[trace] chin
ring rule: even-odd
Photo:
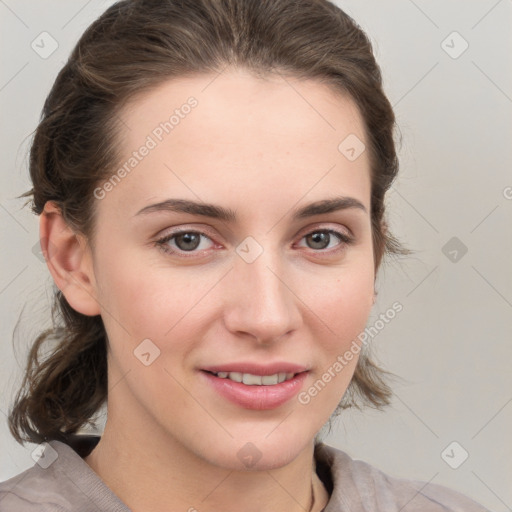
[[[203,455],[212,464],[227,470],[244,471],[267,471],[285,466],[292,462],[310,443],[313,448],[314,435],[309,436],[290,435],[286,433],[271,434],[267,437],[263,436],[255,437],[245,436],[244,438],[238,437],[221,446],[220,443],[214,453],[210,445]]]

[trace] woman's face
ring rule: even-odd
[[[95,293],[109,338],[109,419],[119,431],[139,432],[150,443],[172,443],[217,466],[240,469],[249,459],[252,468],[269,468],[287,464],[308,446],[339,403],[354,372],[357,356],[333,372],[335,364],[365,327],[374,296],[374,264],[371,231],[369,158],[361,143],[366,141],[361,118],[353,102],[320,83],[278,78],[261,79],[241,71],[228,70],[218,75],[205,75],[168,82],[128,103],[121,112],[120,159],[109,185],[99,184],[93,258]],[[298,374],[288,383],[252,386],[237,382],[237,373],[267,375],[265,382],[275,382],[267,374]],[[341,201],[325,213],[310,207],[332,199]],[[215,376],[205,370],[232,372]]]

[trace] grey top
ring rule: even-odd
[[[104,512],[130,512],[129,508],[111,491],[83,459],[92,450],[99,440],[99,436],[78,435],[69,440],[69,445],[59,441],[50,441],[45,447],[43,455],[33,467],[0,484],[0,512]],[[323,512],[490,512],[463,495],[439,485],[388,476],[376,468],[362,461],[352,459],[344,452],[322,443],[315,446],[315,457],[317,472],[330,495],[329,501]]]

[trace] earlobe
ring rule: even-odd
[[[100,314],[100,309],[96,297],[95,281],[91,255],[89,246],[84,236],[76,234],[64,219],[59,208],[55,202],[48,200],[40,217],[40,240],[42,252],[45,257],[47,265],[56,285],[62,292],[70,306],[78,312],[88,316],[94,316]]]

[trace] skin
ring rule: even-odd
[[[305,406],[295,397],[277,409],[256,411],[232,404],[210,387],[198,373],[201,367],[235,361],[287,361],[306,365],[310,370],[302,389],[307,390],[344,353],[366,324],[373,303],[375,282],[370,211],[370,169],[367,151],[351,162],[337,148],[350,133],[367,143],[361,118],[353,101],[319,82],[285,79],[277,75],[263,79],[241,70],[227,70],[218,75],[202,75],[169,81],[135,98],[122,109],[119,143],[120,166],[172,112],[193,95],[199,104],[117,185],[96,203],[96,230],[92,241],[71,230],[51,202],[41,217],[41,236],[53,248],[47,259],[51,274],[73,308],[87,315],[101,314],[109,339],[108,367],[109,377],[108,418],[102,439],[85,461],[133,511],[233,511],[260,512],[281,510],[302,512],[310,509],[312,484],[316,495],[314,510],[320,510],[328,501],[328,493],[314,471],[314,436],[326,422],[347,389],[357,361],[357,356]],[[222,206],[236,212],[236,222],[168,211],[136,215],[141,208],[170,198],[190,199]],[[291,211],[309,203],[342,195],[359,200],[367,211],[356,207],[293,221]],[[166,242],[173,254],[165,253],[155,242],[178,227],[206,233],[195,253],[180,250],[177,239]],[[329,228],[354,237],[350,245],[331,235],[326,249],[319,249],[306,235]],[[247,263],[235,250],[250,235],[264,250],[253,263]],[[160,355],[147,367],[133,353],[146,338],[160,349]],[[244,466],[237,452],[250,441],[262,456],[251,468]]]

